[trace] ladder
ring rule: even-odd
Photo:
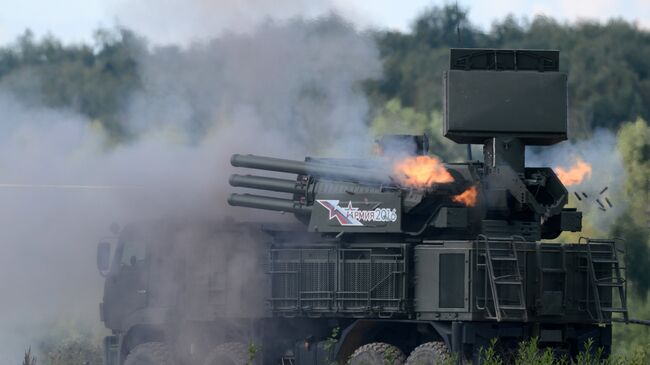
[[[542,243],[537,242],[535,246],[538,272],[538,296],[536,305],[538,314],[543,315],[563,315],[566,307],[567,297],[567,264],[566,249],[563,243],[547,245],[542,249]],[[557,308],[553,311],[554,308],[548,308],[548,303],[552,297],[560,297],[561,308]],[[549,288],[546,284],[547,281],[561,283],[558,286]],[[550,263],[557,263],[553,265],[547,265]]]
[[[626,291],[627,279],[621,274],[626,270],[620,266],[618,256],[618,249],[615,240],[604,240],[592,239],[581,237],[579,243],[586,243],[589,275],[592,286],[594,298],[593,302],[596,310],[596,317],[601,324],[607,319],[611,319],[611,315],[615,313],[622,313],[624,321],[629,322],[628,313]],[[615,288],[619,297],[619,306],[615,306],[614,299],[614,295],[608,296],[601,298],[605,293],[600,290],[614,290]]]
[[[519,260],[517,251],[515,238],[501,239],[488,238],[484,235],[479,235],[479,241],[483,241],[485,248],[487,272],[494,308],[494,315],[489,314],[488,318],[496,318],[497,321],[508,320],[519,320],[528,321],[528,316],[525,300],[524,287],[523,280],[519,266]],[[524,241],[522,237],[517,237],[517,240]]]

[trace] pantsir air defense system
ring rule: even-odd
[[[255,299],[241,293],[211,292],[208,314],[174,321],[161,318],[154,324],[142,319],[112,325],[114,334],[106,339],[106,356],[116,365],[135,357],[148,364],[170,348],[190,355],[173,361],[208,365],[279,364],[314,365],[347,364],[438,364],[454,354],[458,360],[480,363],[480,350],[496,337],[498,350],[511,353],[521,340],[537,337],[541,345],[552,347],[560,354],[575,356],[589,339],[608,354],[611,344],[611,318],[627,319],[625,271],[618,262],[622,246],[617,240],[581,238],[578,243],[544,243],[566,231],[580,232],[582,216],[576,209],[567,207],[569,193],[551,168],[525,166],[525,147],[551,145],[567,139],[567,75],[559,71],[559,51],[520,50],[451,49],[450,69],[443,73],[444,103],[444,136],[458,143],[483,145],[483,161],[445,164],[429,154],[426,136],[389,136],[380,141],[381,155],[371,159],[307,158],[303,161],[239,154],[231,156],[231,165],[253,174],[235,174],[230,177],[232,187],[254,189],[263,193],[234,193],[228,199],[229,205],[291,213],[297,218],[298,226],[241,224],[230,223],[225,231],[249,232],[238,236],[255,237],[256,258]],[[192,326],[194,333],[210,333],[212,325],[228,328],[215,343],[179,339],[178,333]],[[257,302],[264,308],[227,316],[224,307],[234,296],[246,297],[246,304]],[[208,273],[229,285],[230,275],[207,263]],[[209,245],[229,247],[238,244],[216,235]],[[130,332],[135,325],[146,329],[137,341]],[[105,293],[103,311],[108,312],[109,291]],[[113,264],[114,276],[120,275],[119,265]],[[180,312],[181,304],[167,305]]]

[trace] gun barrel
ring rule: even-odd
[[[233,206],[239,206],[246,207],[269,210],[295,213],[300,214],[311,214],[311,207],[305,206],[290,199],[286,199],[248,194],[231,194],[228,200],[228,203]]]
[[[381,171],[365,168],[354,168],[346,166],[337,166],[315,162],[304,162],[253,155],[246,155],[234,154],[231,158],[231,165],[235,167],[240,167],[257,169],[271,171],[297,174],[302,175],[310,175],[327,178],[338,179],[356,182],[379,183],[386,183],[390,182],[389,176],[380,172]]]
[[[230,185],[234,187],[241,187],[280,192],[296,194],[302,194],[306,193],[306,187],[293,180],[274,178],[249,175],[232,174],[229,180]]]

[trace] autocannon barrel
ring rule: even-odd
[[[229,180],[230,185],[234,187],[242,187],[265,190],[279,192],[283,192],[297,194],[304,194],[306,191],[306,187],[301,185],[294,180],[293,180],[247,175],[232,174]]]
[[[305,162],[283,159],[252,155],[246,155],[234,154],[231,158],[231,165],[235,167],[240,167],[305,175],[310,175],[327,178],[338,179],[356,182],[379,183],[386,183],[390,181],[387,174],[385,174],[380,171],[367,168],[356,168],[345,166],[332,165],[318,162]]]
[[[311,207],[305,206],[290,199],[286,199],[262,196],[250,194],[231,194],[228,200],[228,203],[233,206],[239,206],[246,207],[269,210],[295,213],[300,214],[311,214]]]

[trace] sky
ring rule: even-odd
[[[0,5],[3,10],[0,14],[0,45],[7,45],[28,28],[38,37],[50,33],[67,43],[91,42],[94,29],[101,27],[125,26],[143,35],[156,44],[181,44],[212,37],[225,31],[244,32],[265,19],[280,21],[299,15],[314,17],[334,11],[343,15],[361,28],[378,27],[405,31],[419,12],[432,5],[444,5],[450,1],[412,0],[173,0],[61,0],[57,1],[37,0],[0,0]],[[650,29],[650,0],[625,0],[621,1],[605,0],[457,0],[460,6],[469,8],[471,22],[487,30],[495,19],[500,19],[509,14],[530,19],[539,14],[548,15],[563,21],[582,19],[605,21],[614,16],[637,22],[641,27]]]

